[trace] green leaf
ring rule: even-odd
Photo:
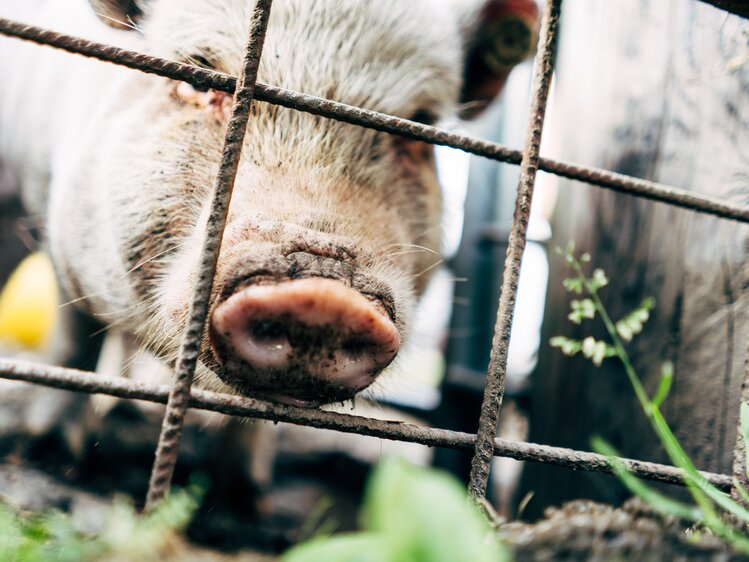
[[[605,342],[601,341],[597,341],[594,350],[592,358],[593,363],[597,366],[600,366],[607,353],[607,346]]]
[[[582,347],[582,343],[579,341],[564,337],[565,336],[557,336],[550,339],[549,343],[553,347],[559,348],[562,352],[564,354],[568,356],[573,356],[581,351]]]
[[[394,562],[406,561],[423,562],[494,562],[507,559],[504,550],[494,538],[485,519],[467,498],[465,490],[459,482],[447,474],[417,468],[395,459],[385,459],[370,481],[367,490],[365,502],[365,520],[370,531],[386,536]]]
[[[618,321],[615,326],[617,334],[621,337],[621,339],[627,342],[632,340],[634,334],[632,330],[625,322]]]
[[[584,318],[593,319],[596,312],[595,305],[591,299],[582,299],[579,304],[581,312]]]
[[[575,300],[577,299],[571,301],[570,305],[571,311],[567,318],[577,324],[581,323],[582,319],[594,319],[596,311],[595,305],[591,299]]]
[[[667,397],[670,391],[672,385],[674,372],[673,371],[673,363],[669,361],[662,364],[661,377],[659,386],[651,402],[657,409],[662,404]]]
[[[372,533],[359,533],[357,534],[339,535],[331,538],[325,537],[320,537],[291,549],[282,557],[281,562],[400,562],[389,549],[387,541],[384,536]],[[412,562],[412,559],[401,559],[405,562]]]
[[[619,457],[618,452],[608,443],[599,437],[593,437],[592,442],[592,449],[600,454],[605,455],[614,472],[628,489],[660,513],[674,516],[692,521],[700,521],[700,511],[695,507],[672,499],[653,489],[631,472]]]
[[[577,278],[568,278],[563,280],[563,287],[569,292],[577,294],[582,294],[583,290],[583,284],[581,280]]]
[[[699,490],[703,492],[715,503],[728,512],[734,515],[744,522],[749,523],[749,511],[707,481],[698,471],[673,434],[658,408],[654,406],[652,410],[653,419],[657,432],[673,463],[677,466],[684,469],[688,478]]]
[[[595,269],[591,278],[589,282],[589,286],[591,287],[591,292],[593,292],[608,285],[609,281],[603,269],[599,268]]]
[[[600,366],[603,360],[607,357],[609,357],[616,353],[616,350],[605,342],[596,340],[593,337],[589,336],[582,341],[581,350],[585,357],[591,359],[596,366]]]
[[[582,345],[582,351],[583,355],[587,358],[592,358],[595,352],[596,346],[596,340],[592,336],[588,336],[583,340]]]
[[[624,341],[631,341],[634,335],[639,334],[642,330],[650,315],[649,311],[653,308],[655,300],[651,298],[647,298],[634,310],[616,323],[615,327],[618,334]]]
[[[646,297],[641,303],[639,307],[640,309],[651,310],[655,307],[655,303],[656,303],[655,299],[652,297]]]

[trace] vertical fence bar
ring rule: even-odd
[[[536,175],[540,158],[540,145],[546,107],[552,76],[561,0],[547,0],[543,15],[538,52],[535,62],[535,72],[529,123],[521,164],[519,185],[505,265],[489,368],[480,417],[476,443],[469,481],[469,492],[476,500],[486,495],[490,465],[492,460],[498,420],[503,397],[509,342],[516,298],[521,263],[526,244],[527,230]]]
[[[221,162],[212,199],[212,206],[205,232],[205,237],[191,305],[176,369],[176,379],[170,392],[151,476],[146,504],[147,511],[164,497],[169,488],[177,459],[185,416],[190,400],[190,393],[206,322],[217,261],[229,208],[254,95],[256,80],[271,8],[272,0],[257,0],[252,16],[243,68],[235,93],[231,116],[227,129]]]

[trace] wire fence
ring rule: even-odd
[[[235,95],[200,261],[200,267],[172,386],[151,385],[74,370],[0,358],[0,377],[68,390],[167,404],[148,491],[147,509],[167,494],[177,460],[185,413],[191,408],[302,425],[438,447],[474,450],[468,491],[478,499],[486,494],[490,464],[494,455],[551,464],[578,470],[612,473],[610,462],[603,455],[527,442],[514,442],[495,437],[503,398],[508,349],[520,267],[526,243],[526,234],[537,170],[542,170],[570,179],[734,221],[749,223],[749,207],[673,187],[596,168],[540,157],[539,150],[552,73],[562,0],[546,0],[543,12],[526,143],[522,151],[444,129],[257,82],[257,73],[271,8],[272,0],[258,0],[252,16],[242,74],[238,77],[111,46],[0,18],[0,34],[14,37],[153,74]],[[266,102],[411,139],[452,147],[497,161],[520,166],[520,181],[509,241],[491,356],[477,435],[278,404],[240,396],[214,393],[192,388],[220,246],[251,107],[255,100]],[[636,475],[651,480],[684,486],[683,472],[676,467],[630,459],[621,459]],[[749,16],[746,2],[727,0],[705,0],[712,4],[743,16]],[[732,491],[732,476],[703,472],[704,477],[722,490]],[[739,438],[734,457],[734,473],[741,475],[744,451]],[[749,365],[744,378],[744,389],[749,389]]]

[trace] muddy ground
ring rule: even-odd
[[[707,532],[688,529],[684,523],[673,518],[662,517],[637,500],[630,500],[619,509],[588,501],[573,501],[560,508],[546,509],[545,518],[534,524],[510,523],[503,526],[499,533],[503,540],[512,546],[517,562],[608,562],[615,561],[660,562],[667,561],[676,562],[699,561],[722,562],[745,560],[749,558],[730,551],[723,542]]]

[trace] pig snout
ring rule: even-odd
[[[221,366],[222,379],[242,392],[288,404],[313,406],[321,403],[348,399],[369,385],[394,358],[400,347],[399,333],[384,304],[375,296],[367,296],[339,280],[319,276],[252,283],[235,291],[216,306],[210,321],[210,337],[214,355]]]

